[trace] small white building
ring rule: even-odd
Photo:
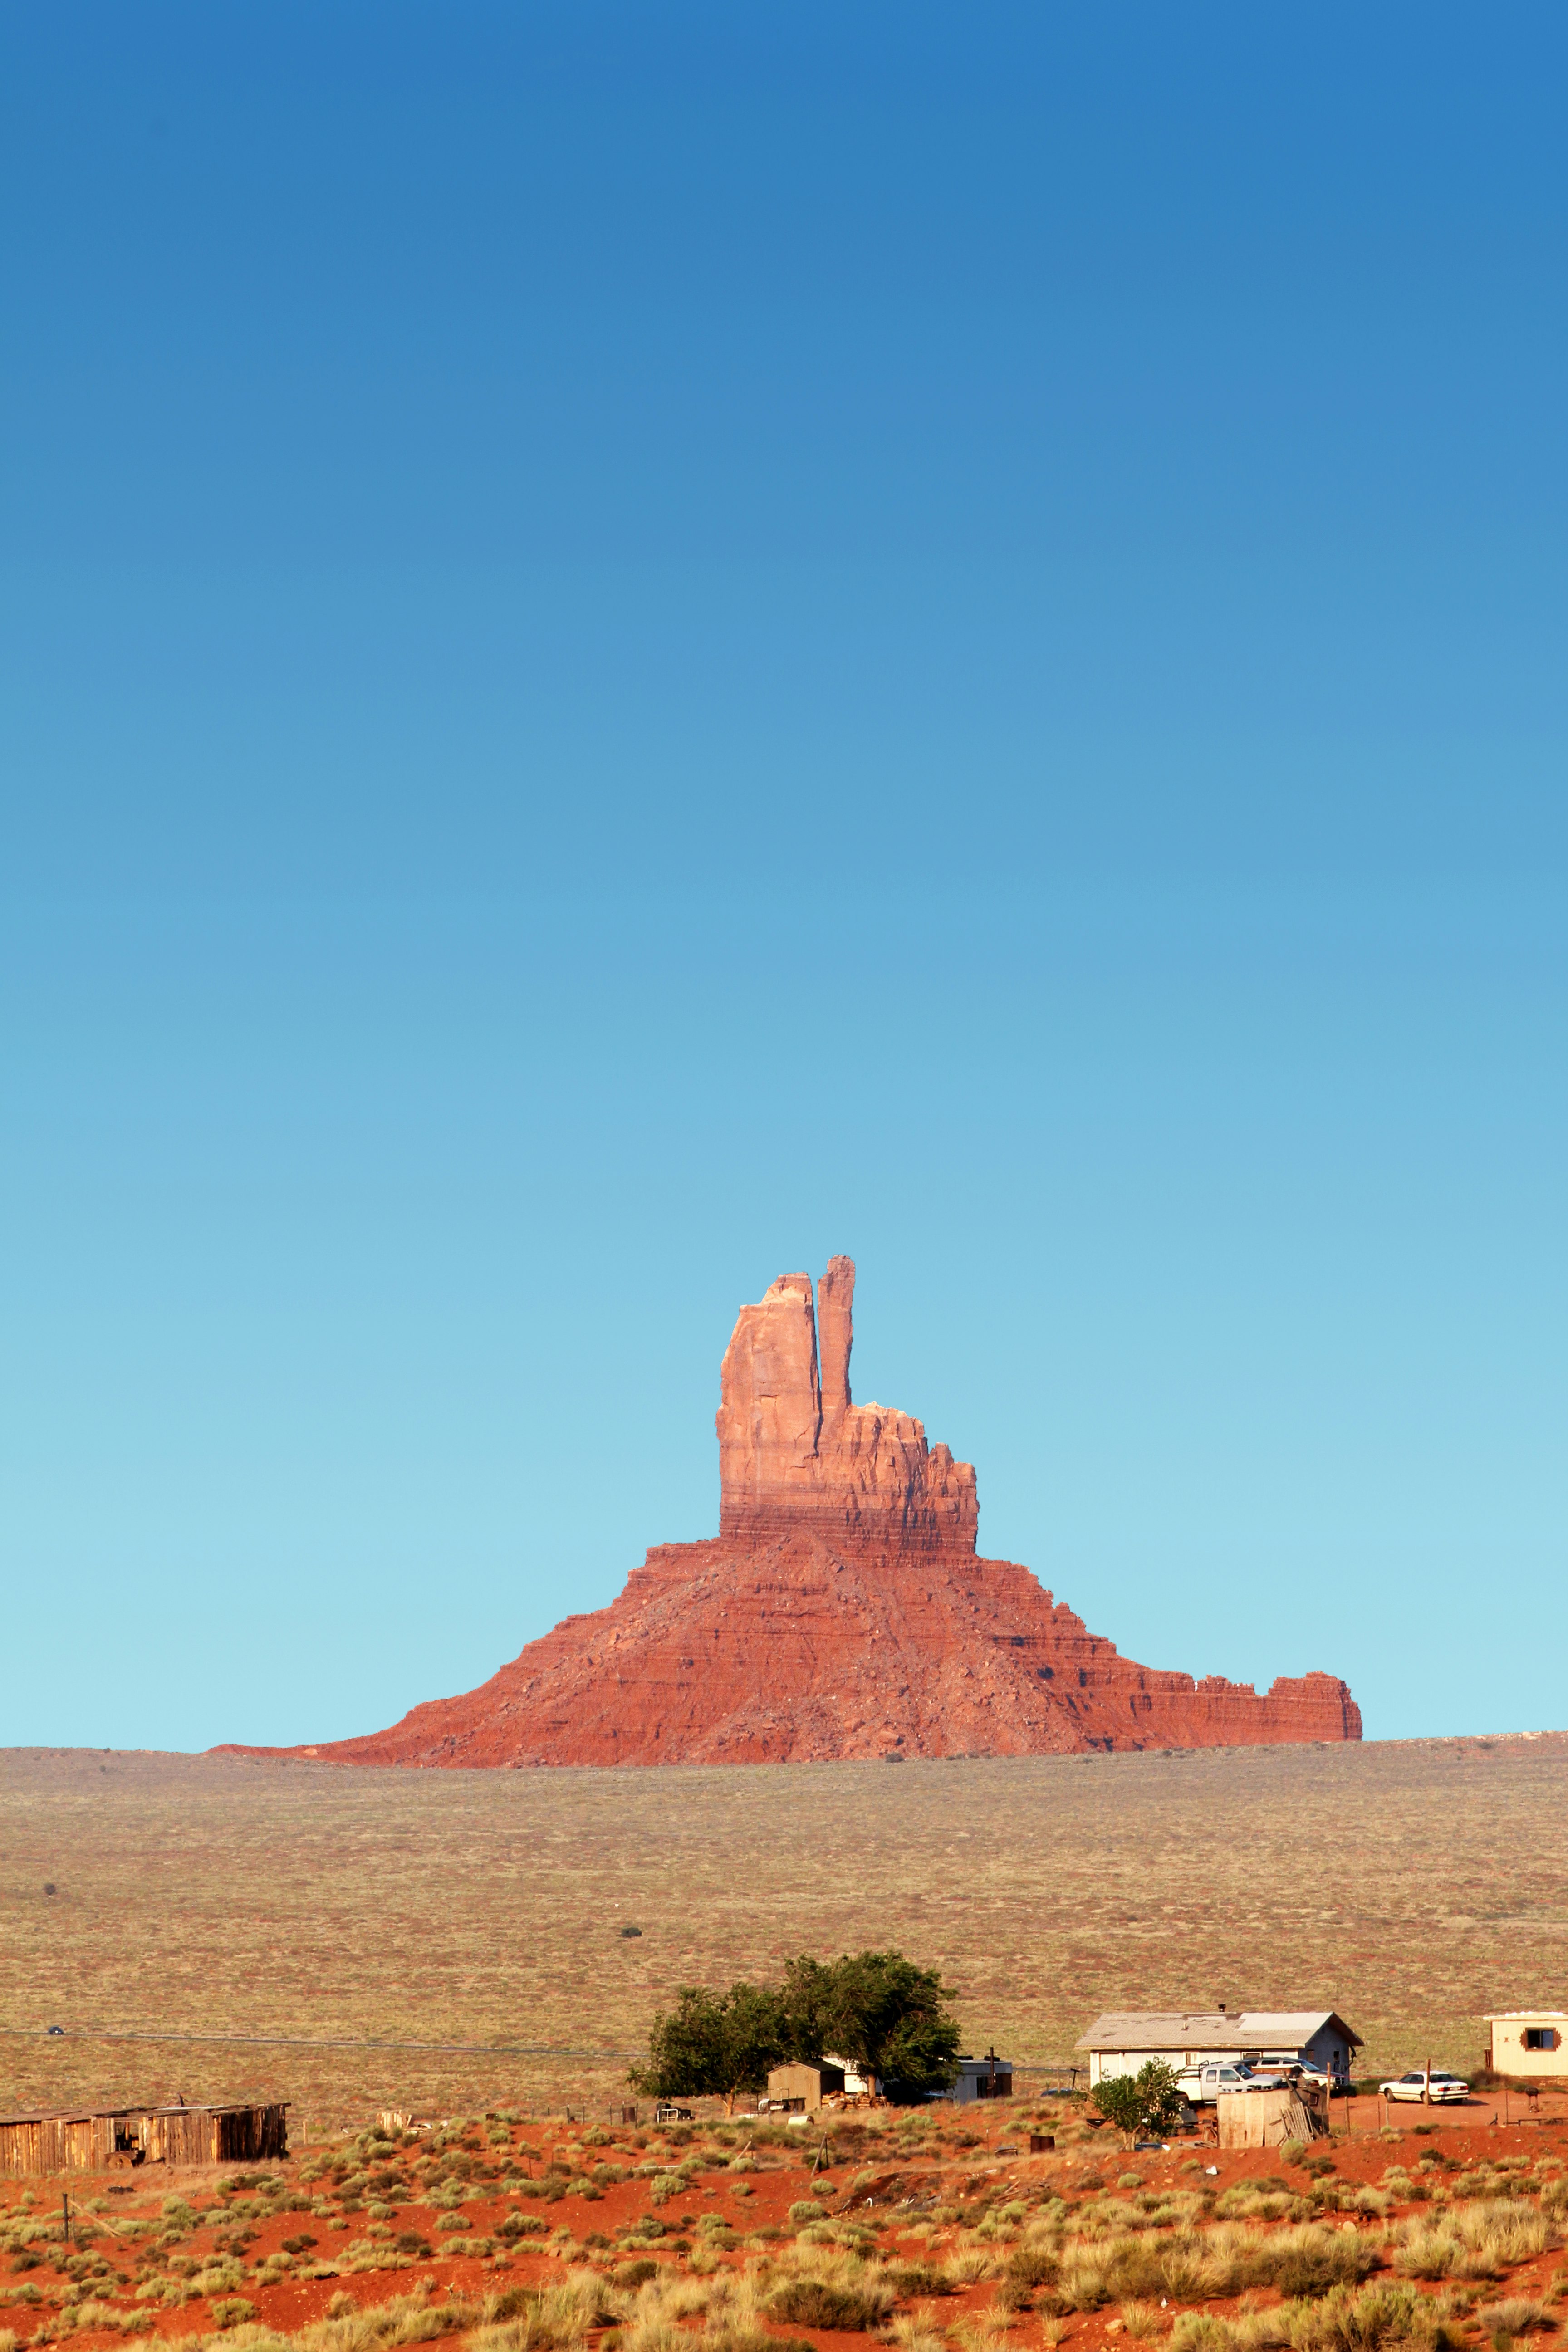
[[[1492,2072],[1510,2078],[1541,2079],[1568,2075],[1568,2013],[1559,2011],[1530,2011],[1488,2014],[1485,2020],[1489,2029],[1489,2066]]]
[[[1109,2012],[1097,2019],[1075,2046],[1089,2057],[1089,2085],[1122,2074],[1136,2074],[1149,2059],[1158,2060],[1178,2072],[1204,2063],[1300,2063],[1327,2074],[1338,2085],[1349,2081],[1352,2052],[1363,2046],[1361,2038],[1333,2011],[1288,2012],[1230,2011],[1223,2008],[1210,2012]]]

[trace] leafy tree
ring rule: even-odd
[[[956,2077],[961,2031],[946,2003],[952,1994],[936,1970],[922,1969],[896,1949],[847,1954],[826,1965],[804,1955],[786,1968],[782,2000],[791,2054],[814,2063],[830,2050],[864,2074],[876,2075],[916,2093],[949,2088]]]
[[[1182,2096],[1174,2072],[1161,2061],[1149,2059],[1136,2075],[1120,2074],[1102,2080],[1090,2094],[1096,2106],[1131,2143],[1141,2132],[1163,2133],[1174,2124],[1182,2107]]]
[[[826,2051],[837,2048],[836,1963],[826,1964],[805,1954],[786,1964],[780,1995],[787,2053],[792,2060],[810,2064],[818,2063]]]
[[[673,2012],[656,2014],[649,2032],[649,2063],[629,2071],[629,2083],[639,2094],[658,2099],[721,2095],[732,2108],[736,2094],[763,2089],[770,2069],[785,2053],[784,2021],[778,1994],[739,1979],[721,1994],[701,1987],[680,1987]]]

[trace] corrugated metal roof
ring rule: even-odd
[[[1109,2012],[1096,2019],[1074,2046],[1082,2052],[1302,2046],[1325,2025],[1338,2024],[1350,2046],[1363,2046],[1359,2038],[1333,2011],[1305,2012]]]

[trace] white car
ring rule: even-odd
[[[1470,2095],[1468,2084],[1461,2077],[1443,2070],[1414,2070],[1396,2079],[1382,2082],[1379,2086],[1381,2095],[1391,2100],[1422,2102],[1428,2095],[1433,2104],[1466,2101]]]

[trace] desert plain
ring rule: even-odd
[[[151,1754],[8,1750],[0,1755],[0,2108],[259,2095],[289,2099],[294,2132],[360,2126],[385,2105],[426,2115],[604,2104],[619,2095],[651,2016],[683,1984],[770,1976],[789,1955],[894,1944],[945,1973],[969,2045],[1041,2068],[1070,2061],[1076,2038],[1100,2010],[1149,2006],[1335,2006],[1363,2036],[1363,2076],[1433,2060],[1468,2074],[1481,2063],[1486,2011],[1561,2000],[1568,1941],[1568,1736],[886,1763],[431,1772]]]

